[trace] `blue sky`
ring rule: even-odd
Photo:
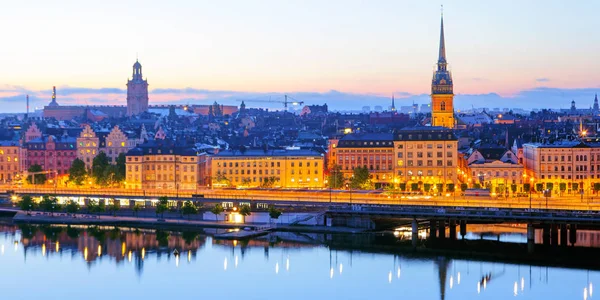
[[[399,105],[427,100],[432,72],[436,61],[439,36],[440,3],[428,1],[311,1],[233,1],[120,1],[14,1],[0,10],[0,26],[3,30],[3,44],[0,48],[0,101],[11,103],[9,111],[23,111],[16,103],[28,92],[32,95],[33,107],[49,103],[51,86],[56,85],[63,104],[80,103],[125,104],[125,94],[121,92],[131,72],[131,66],[138,55],[151,89],[150,103],[188,102],[201,103],[244,97],[260,97],[274,93],[289,93],[297,97],[316,93],[333,107],[345,105],[342,93],[360,102],[361,97],[385,102],[393,92],[400,96]],[[447,55],[454,78],[457,107],[486,103],[500,97],[509,106],[536,107],[540,104],[566,108],[571,99],[583,104],[592,101],[595,90],[600,88],[598,52],[600,47],[597,31],[600,26],[600,1],[579,1],[575,4],[564,1],[455,1],[444,4]],[[169,89],[178,93],[152,93],[153,89]]]

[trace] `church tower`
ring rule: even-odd
[[[148,85],[147,80],[144,80],[142,76],[142,67],[140,63],[136,59],[136,63],[133,65],[133,72],[132,79],[127,81],[127,115],[130,116],[137,115],[144,112],[148,111]]]
[[[443,16],[442,14],[441,23],[439,51],[439,56],[437,64],[437,69],[433,75],[431,91],[432,109],[432,115],[431,126],[441,126],[449,128],[454,128],[455,125],[453,103],[453,83],[451,74],[447,67],[443,21]]]

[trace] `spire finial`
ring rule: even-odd
[[[441,16],[443,19],[443,4],[441,4]]]

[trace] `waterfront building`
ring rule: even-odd
[[[431,108],[432,115],[431,124],[433,126],[440,126],[448,128],[454,128],[455,126],[453,103],[453,86],[452,75],[448,68],[446,57],[445,40],[444,35],[443,18],[442,16],[441,23],[439,53],[437,68],[433,75],[431,90],[431,99],[432,103]]]
[[[237,186],[252,187],[310,188],[322,188],[324,184],[323,176],[324,164],[324,156],[317,152],[310,150],[254,150],[234,151],[229,150],[218,152],[210,158],[210,169],[213,187]]]
[[[200,160],[195,149],[191,147],[181,146],[169,140],[152,140],[139,145],[126,153],[126,180],[125,187],[131,189],[159,189],[175,191],[176,190],[192,190],[196,189],[200,181],[198,176],[200,169],[199,164]]]
[[[523,154],[526,178],[531,181],[537,191],[548,189],[553,191],[553,193],[590,192],[594,189],[594,183],[600,182],[600,144],[596,143],[585,143],[576,141],[551,144],[527,143],[523,144]]]
[[[508,195],[510,193],[523,192],[523,166],[518,163],[517,155],[511,150],[501,147],[486,146],[488,147],[480,147],[471,151],[466,158],[470,174],[469,175],[473,185],[477,184],[483,188],[487,188],[496,193]]]
[[[77,143],[77,158],[81,159],[85,164],[88,171],[91,171],[94,157],[98,154],[100,144],[99,139],[96,134],[89,125],[83,125],[83,129],[76,141]]]
[[[401,190],[421,190],[426,192],[433,191],[439,192],[446,191],[452,191],[458,183],[458,172],[460,172],[458,165],[458,140],[452,130],[444,127],[408,127],[400,130],[395,134],[393,143],[394,155],[395,182],[399,182]]]
[[[147,80],[144,80],[142,76],[142,67],[140,63],[136,59],[136,62],[133,66],[133,72],[132,79],[127,81],[127,116],[137,115],[144,112],[148,111],[148,104],[149,100],[148,95],[148,84]]]
[[[55,178],[55,176],[67,175],[72,163],[77,157],[76,139],[65,135],[56,137],[57,136],[49,135],[33,139],[24,144],[24,148],[26,148],[25,165],[25,169],[27,169],[33,165],[40,165],[44,171],[48,172],[48,178]]]
[[[394,180],[394,160],[393,162],[394,149],[393,134],[389,133],[357,133],[343,136],[337,143],[335,147],[335,151],[330,154],[329,160],[336,161],[341,168],[341,172],[348,181],[351,178],[356,167],[367,167],[371,176],[371,180],[377,187],[392,184]],[[337,160],[334,158],[337,154]]]
[[[17,176],[21,171],[20,158],[20,153],[21,147],[19,143],[15,141],[0,141],[0,183],[10,183],[16,180]]]

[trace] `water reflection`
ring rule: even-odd
[[[591,299],[593,294],[593,282],[600,277],[599,272],[570,269],[551,268],[452,258],[442,255],[417,255],[412,252],[402,253],[384,243],[384,237],[365,235],[356,236],[295,233],[279,233],[253,240],[239,241],[218,240],[203,232],[179,232],[119,227],[34,226],[0,227],[0,251],[0,265],[17,273],[19,268],[35,266],[38,270],[47,267],[57,268],[54,262],[76,265],[80,261],[91,280],[111,276],[117,284],[125,282],[124,289],[136,284],[177,284],[195,286],[200,282],[217,290],[228,289],[227,282],[235,282],[250,291],[248,298],[268,298],[249,287],[261,284],[273,285],[271,294],[289,293],[300,281],[307,291],[301,295],[289,295],[289,299],[323,298],[342,299],[367,299],[375,293],[383,298],[397,296],[400,290],[405,299],[470,299],[478,295],[483,299],[504,299],[511,297],[538,299],[545,295],[552,295],[556,299],[580,298]],[[149,289],[136,289],[131,298],[169,296]],[[61,269],[65,276],[83,276],[77,267]],[[4,245],[15,244],[16,254],[4,252]],[[105,266],[120,266],[124,271],[110,272]],[[560,285],[548,283],[549,276],[561,281]],[[139,280],[135,283],[129,276],[135,273]],[[207,296],[219,295],[208,291]],[[323,280],[329,281],[327,286],[323,286]],[[93,294],[89,299],[100,299]],[[62,260],[71,254],[71,260]],[[173,297],[184,296],[174,292]],[[24,260],[13,260],[22,256]],[[145,267],[149,270],[142,274]]]

